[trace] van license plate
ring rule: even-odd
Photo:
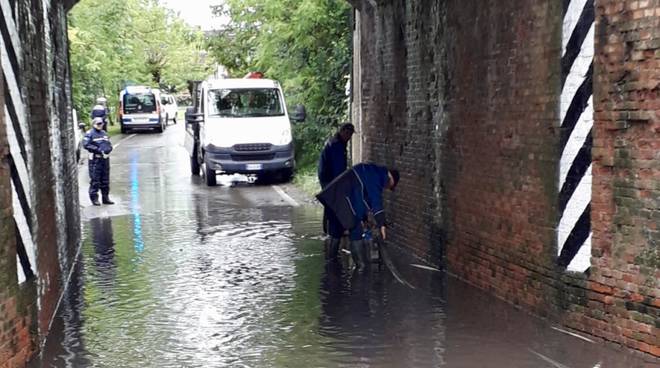
[[[262,164],[246,164],[246,170],[261,170],[262,168]]]

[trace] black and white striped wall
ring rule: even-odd
[[[10,166],[13,201],[13,215],[17,237],[17,270],[18,282],[22,283],[34,276],[36,268],[36,252],[33,231],[32,205],[31,180],[29,171],[31,155],[29,151],[31,146],[29,128],[25,104],[22,97],[20,81],[20,68],[22,51],[16,24],[15,13],[9,0],[0,0],[1,19],[0,24],[0,60],[4,80],[5,104],[3,113],[7,127],[8,142],[10,150],[9,160]]]
[[[591,228],[590,213],[592,174],[591,158],[593,115],[593,100],[592,95],[593,83],[594,33],[594,0],[563,0],[562,54],[561,63],[561,84],[560,111],[561,133],[561,155],[559,169],[559,196],[558,201],[560,216],[557,232],[558,248],[558,264],[570,271],[584,272],[590,267],[591,247]]]

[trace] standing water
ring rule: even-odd
[[[310,206],[291,207],[271,186],[223,181],[220,187],[207,188],[199,177],[190,177],[187,157],[181,143],[183,127],[178,124],[161,135],[147,134],[127,138],[112,154],[111,193],[117,204],[113,206],[91,207],[86,197],[87,171],[81,170],[81,198],[84,235],[82,249],[41,355],[30,367],[406,367],[533,367],[626,368],[655,366],[626,351],[579,339],[437,271],[411,266],[405,255],[391,255],[405,284],[398,281],[387,268],[375,268],[362,275],[351,271],[346,264],[325,262],[320,234],[321,210]]]

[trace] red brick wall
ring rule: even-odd
[[[32,355],[36,348],[34,332],[34,304],[22,303],[26,298],[21,296],[32,288],[25,284],[20,289],[17,283],[16,246],[16,236],[13,218],[12,201],[11,178],[9,162],[9,151],[4,114],[0,114],[0,323],[0,368],[21,366]],[[0,82],[0,106],[4,106],[4,91]],[[0,81],[3,81],[1,73]]]
[[[440,163],[438,159],[443,107],[440,99],[445,79],[440,65],[444,62],[444,49],[437,46],[443,36],[441,25],[436,21],[442,18],[444,9],[436,5],[429,5],[419,1],[395,1],[395,6],[384,6],[377,9],[365,5],[361,19],[361,41],[362,105],[364,109],[363,124],[357,128],[362,132],[363,148],[362,161],[371,161],[402,169],[402,176],[395,195],[388,194],[390,217],[396,220],[390,233],[393,240],[415,250],[418,255],[432,262],[440,262],[442,250],[439,240],[429,243],[429,239],[438,239],[442,237],[439,222],[439,196],[434,195],[440,186],[438,173],[440,169]]]
[[[74,151],[73,125],[71,121],[71,109],[66,14],[62,1],[31,1],[9,2],[11,8],[6,15],[14,21],[5,26],[11,34],[17,34],[22,53],[12,65],[12,87],[20,89],[12,98],[22,94],[27,129],[8,121],[0,121],[0,363],[0,367],[23,366],[46,337],[68,274],[74,262],[74,255],[80,242],[80,220],[78,200],[77,167]],[[14,227],[10,180],[19,181],[29,199],[23,202],[19,210],[33,227],[26,225],[32,232],[30,239],[23,238],[23,244],[34,242],[36,259],[31,261],[30,269],[37,275],[18,285],[16,261],[17,237]],[[12,152],[24,151],[27,174],[17,179],[9,178],[6,124],[11,124],[22,133],[23,141],[17,143],[12,141]],[[8,105],[13,113],[16,108],[16,101]],[[18,52],[10,45],[11,56]],[[0,108],[4,109],[4,102],[0,102]],[[28,237],[22,230],[21,237]],[[31,247],[26,251],[31,254]]]
[[[381,2],[374,9],[367,0],[360,3],[361,61],[361,129],[364,160],[397,166],[403,177],[395,195],[387,194],[389,216],[395,223],[391,240],[433,263],[443,264],[455,275],[508,301],[588,333],[658,356],[659,307],[658,270],[659,182],[658,73],[659,1],[596,1],[595,111],[593,185],[593,266],[588,274],[568,273],[555,267],[557,254],[559,143],[560,62],[562,54],[562,1],[495,1],[469,0],[441,2],[414,0]]]
[[[594,93],[595,110],[592,220],[593,226],[593,266],[588,288],[592,291],[588,305],[575,308],[568,321],[572,326],[655,355],[660,357],[660,210],[660,0],[640,1],[600,0],[596,2],[596,47]]]
[[[515,304],[525,304],[544,314],[553,295],[544,291],[546,278],[551,276],[555,245],[555,230],[557,219],[556,199],[557,148],[557,102],[559,98],[558,62],[559,58],[561,8],[559,2],[489,2],[475,1],[449,2],[449,30],[453,50],[449,59],[449,70],[452,89],[447,97],[449,126],[445,138],[442,176],[446,187],[447,260],[451,270],[461,277]]]

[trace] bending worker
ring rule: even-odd
[[[347,145],[351,138],[354,132],[354,126],[349,123],[345,123],[340,126],[339,131],[331,138],[327,141],[320,155],[318,167],[318,178],[322,189],[323,189],[346,170],[348,165]],[[344,231],[339,221],[332,212],[327,209],[324,210],[323,223],[324,232],[330,236],[330,241],[328,247],[328,257],[331,259],[337,258],[340,241]]]
[[[401,176],[398,171],[374,164],[362,163],[354,166],[332,182],[320,193],[316,197],[337,219],[342,227],[342,233],[345,228],[350,231],[350,249],[353,259],[359,270],[363,270],[370,263],[369,252],[363,241],[363,222],[367,220],[368,213],[372,213],[376,221],[376,225],[380,230],[382,238],[386,240],[385,215],[382,197],[384,189],[394,190]]]
[[[90,152],[88,169],[90,177],[90,183],[89,194],[92,204],[96,206],[100,206],[98,199],[98,192],[100,188],[102,195],[102,203],[111,205],[115,203],[109,199],[109,174],[110,168],[109,155],[113,148],[108,135],[103,129],[104,122],[102,118],[98,117],[93,119],[93,128],[88,131],[83,140],[83,147]]]

